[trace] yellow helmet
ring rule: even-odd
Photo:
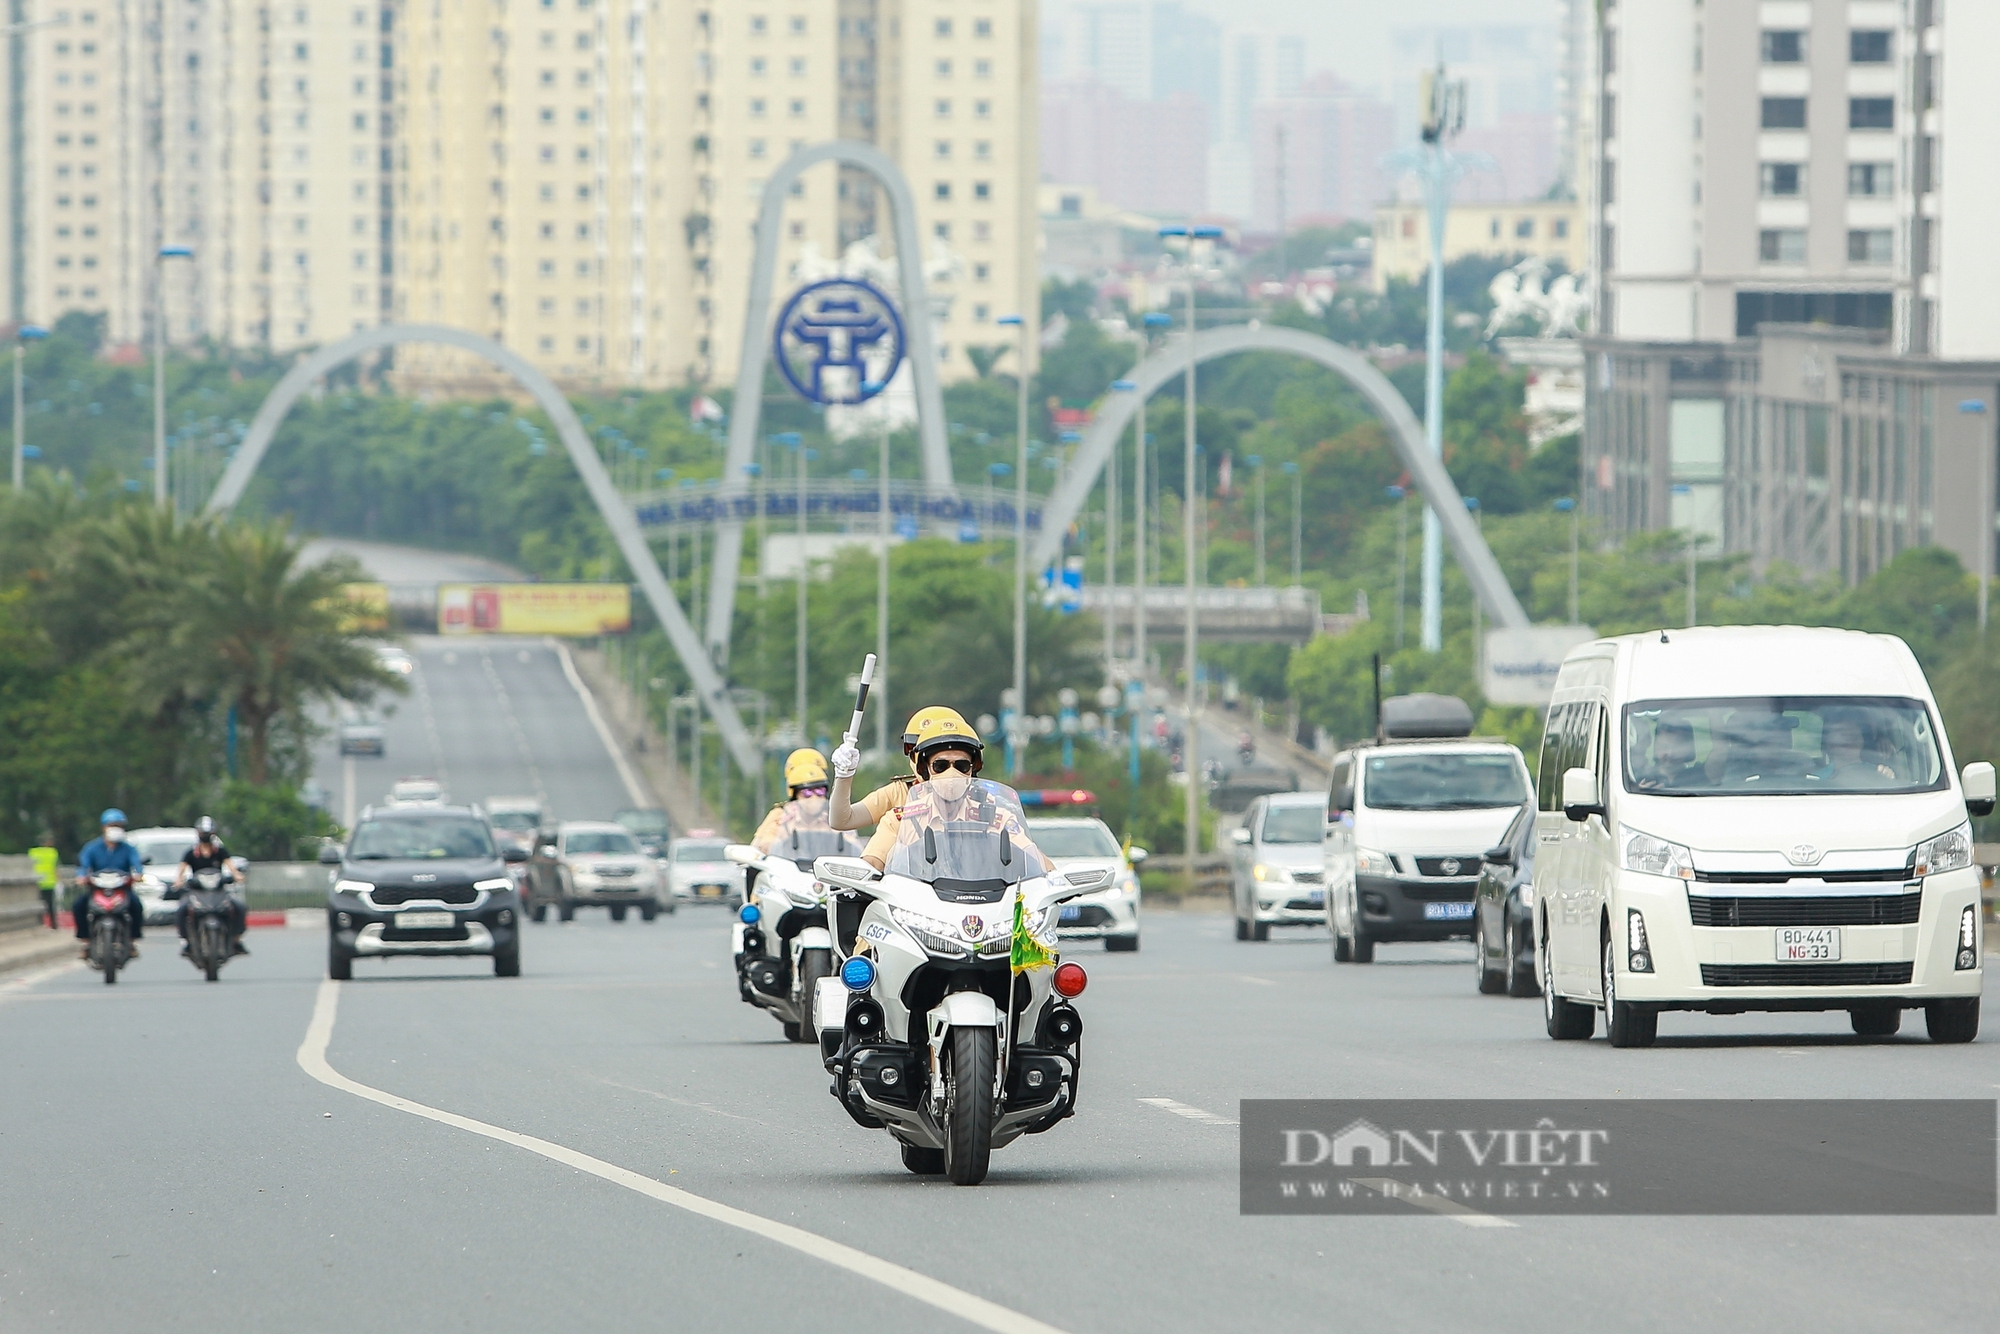
[[[802,748],[794,751],[787,757],[784,769],[785,785],[791,789],[813,784],[823,784],[828,782],[828,772],[825,760],[815,749]]]
[[[983,759],[983,744],[974,730],[955,710],[942,706],[934,706],[920,711],[911,718],[904,739],[906,753],[919,762],[927,752],[947,747],[963,749],[972,754],[976,773]]]
[[[931,736],[953,734],[971,739],[974,745],[978,744],[976,734],[957,711],[945,706],[930,706],[918,711],[910,717],[902,738],[905,753],[912,756],[921,743]]]

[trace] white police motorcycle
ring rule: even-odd
[[[819,982],[815,1008],[824,1063],[834,1076],[832,1092],[858,1125],[886,1129],[900,1144],[904,1165],[915,1174],[944,1174],[957,1185],[977,1185],[987,1174],[990,1153],[1025,1133],[1044,1132],[1075,1112],[1082,1022],[1071,1001],[1087,983],[1080,965],[1058,962],[1055,918],[1063,901],[1102,889],[1113,878],[1110,870],[1057,871],[1027,836],[1019,796],[1006,785],[974,778],[954,800],[930,783],[914,785],[902,809],[897,843],[881,875],[860,858],[822,857],[816,864],[817,877],[836,891],[836,944],[843,952],[838,973]]]
[[[833,970],[833,940],[828,924],[827,887],[813,875],[815,858],[859,852],[854,836],[830,828],[821,810],[816,819],[801,815],[795,802],[788,810],[769,853],[761,853],[752,845],[734,844],[725,848],[726,857],[748,868],[749,887],[731,935],[740,997],[744,1002],[766,1009],[778,1019],[788,1041],[813,1041],[815,1029],[812,1010],[817,983]]]

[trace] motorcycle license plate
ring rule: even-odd
[[[1841,957],[1841,932],[1839,928],[1820,927],[1816,928],[1778,928],[1775,932],[1775,959],[1780,963],[1801,962],[1806,963],[1839,961]]]
[[[1461,920],[1470,919],[1473,914],[1473,905],[1469,902],[1451,902],[1441,903],[1433,902],[1424,904],[1424,917],[1428,920]]]
[[[1073,905],[1065,905],[1060,909],[1059,922],[1073,922],[1081,919],[1081,907]]]
[[[1325,891],[1322,889],[1317,889],[1309,892],[1308,899],[1312,904],[1324,906],[1325,901]]]
[[[703,885],[696,888],[696,894],[700,897],[721,897],[724,892],[723,886],[713,885]]]
[[[399,930],[424,930],[449,929],[456,925],[455,915],[448,911],[416,911],[395,914],[395,924]]]

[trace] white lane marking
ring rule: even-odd
[[[1269,986],[1277,985],[1274,980],[1247,974],[1233,974],[1237,980],[1254,984]]]
[[[427,678],[419,658],[412,673],[429,746],[433,755],[434,777],[448,793],[451,785],[440,736],[427,686]],[[446,664],[455,664],[458,656],[451,651],[442,655]]]
[[[1239,1122],[1169,1098],[1154,1097],[1137,1099],[1142,1103],[1200,1123],[1222,1126],[1236,1126]]]
[[[1480,1212],[1460,1203],[1433,1194],[1411,1195],[1412,1188],[1406,1183],[1387,1178],[1352,1178],[1355,1183],[1418,1208],[1430,1211],[1467,1226],[1490,1228],[1513,1228],[1519,1225],[1511,1220]]]
[[[358,1083],[335,1071],[325,1058],[337,1014],[339,983],[322,979],[311,1020],[295,1058],[307,1075],[330,1087],[376,1103],[522,1149],[693,1214],[756,1235],[876,1283],[995,1334],[1064,1334],[1060,1329],[917,1272],[805,1230],[731,1207],[555,1143],[432,1107]]]
[[[521,758],[529,773],[537,802],[545,809],[549,804],[549,798],[523,728],[511,701],[511,697],[501,681],[494,666],[490,652],[482,649],[480,655],[481,665],[490,684],[498,696]]]
[[[644,791],[625,759],[601,713],[594,696],[578,673],[566,645],[550,636],[547,643],[558,653],[565,675],[581,701],[586,712],[634,805],[644,807],[656,804]]]

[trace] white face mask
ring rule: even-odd
[[[103,839],[108,844],[115,845],[121,843],[125,837],[125,830],[117,826],[106,826],[103,832]]]
[[[944,801],[955,802],[965,797],[972,781],[971,775],[954,769],[932,779],[930,786]]]

